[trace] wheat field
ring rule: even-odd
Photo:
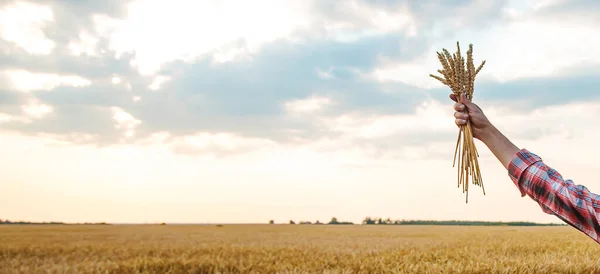
[[[0,227],[0,272],[5,273],[516,273],[600,273],[600,246],[570,227],[513,227],[342,225],[222,225],[123,225],[98,226],[70,225],[7,225]]]

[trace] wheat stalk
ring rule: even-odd
[[[484,60],[476,70],[473,61],[473,47],[471,43],[467,52],[467,59],[465,60],[460,51],[460,45],[457,41],[457,52],[451,55],[446,49],[442,49],[442,52],[437,52],[437,56],[443,68],[438,71],[443,77],[430,74],[431,77],[439,81],[450,88],[460,102],[461,95],[464,94],[467,100],[471,101],[473,97],[475,77],[484,66],[485,62]],[[466,193],[466,202],[468,203],[469,176],[473,184],[481,187],[485,196],[485,191],[477,158],[479,157],[474,141],[471,123],[467,119],[467,124],[460,127],[454,154],[453,168],[458,162],[458,187],[463,187],[463,193]]]

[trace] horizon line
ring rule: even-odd
[[[269,223],[269,221],[263,222],[213,222],[209,221],[205,222],[163,222],[159,221],[149,222],[74,222],[48,221],[32,221],[0,219],[0,224],[14,223],[35,224],[53,224],[76,225],[80,224],[105,225],[152,225],[159,224],[182,225],[283,225],[281,224],[290,225],[289,221],[293,221],[294,220],[288,220],[288,222],[279,222]],[[479,223],[486,224],[491,223],[506,224],[522,223],[540,225],[568,225],[563,222],[544,222],[546,223],[529,221],[487,221],[465,220],[437,220],[415,219],[409,219],[395,220],[389,219],[393,222],[388,224],[363,224],[365,225],[399,225],[392,223],[396,221],[402,224],[414,222],[431,223]],[[294,221],[295,225],[303,225],[302,222],[308,222],[313,225],[326,225],[331,223],[329,222],[321,222],[319,219],[314,222],[310,221]],[[339,223],[330,225],[363,225],[362,221],[357,223],[349,221],[339,221]],[[379,218],[371,218],[371,220],[375,221],[379,220]],[[380,218],[385,221],[388,218]],[[309,225],[305,223],[304,225]]]

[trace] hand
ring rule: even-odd
[[[455,124],[460,127],[467,124],[467,120],[470,120],[472,131],[473,129],[473,137],[482,141],[490,130],[494,127],[492,125],[484,114],[480,107],[470,101],[466,98],[464,94],[461,95],[460,101],[457,100],[457,96],[454,94],[450,94],[450,99],[456,102],[454,105],[455,114],[454,112]],[[466,109],[466,113],[462,112]]]

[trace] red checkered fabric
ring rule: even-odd
[[[521,192],[522,197],[527,195],[539,204],[544,212],[555,216],[584,233],[600,244],[600,195],[592,193],[583,185],[577,185],[570,179],[564,180],[560,173],[543,163],[542,159],[526,149],[523,149],[518,152],[509,165],[508,170],[509,175],[515,184]]]

